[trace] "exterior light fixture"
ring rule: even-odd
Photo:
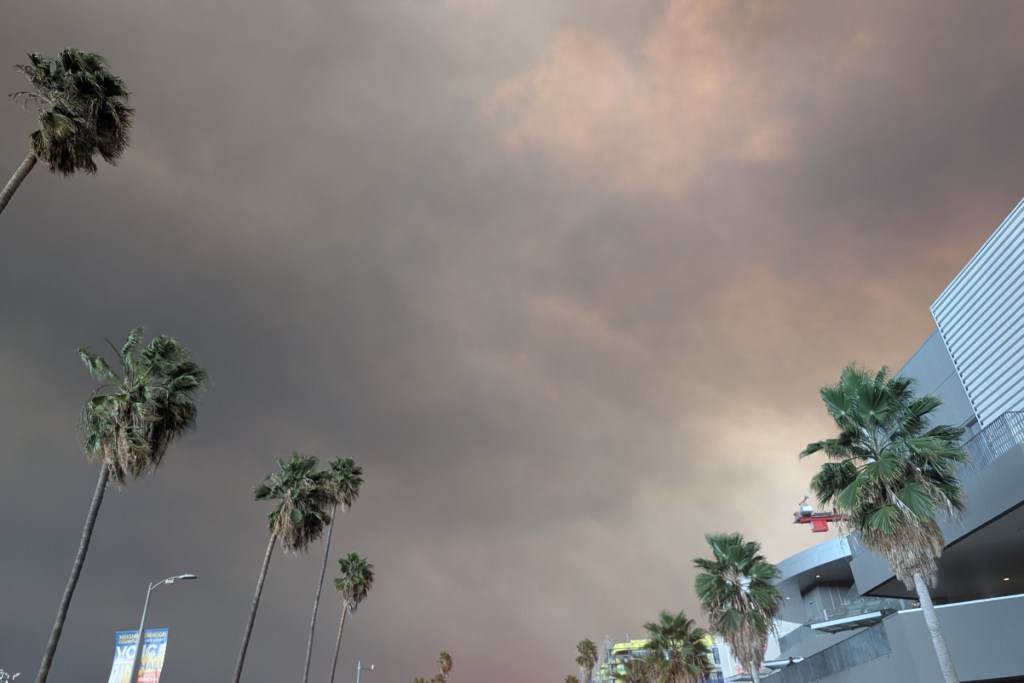
[[[158,582],[150,583],[148,587],[137,638],[135,656],[133,660],[131,674],[128,681],[136,680],[144,643],[144,629],[149,600],[152,590],[158,586],[165,584],[169,585],[178,580],[188,580],[197,578],[196,574],[188,573],[184,574],[168,577]]]

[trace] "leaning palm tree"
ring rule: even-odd
[[[453,660],[450,654],[446,651],[442,651],[439,655],[437,660],[438,672],[435,678],[440,683],[447,683],[450,673],[453,668]]]
[[[70,577],[59,605],[57,615],[37,676],[37,683],[46,682],[69,606],[82,569],[102,500],[109,481],[122,485],[129,478],[139,478],[155,470],[160,464],[172,440],[195,427],[197,412],[194,400],[207,381],[207,374],[190,360],[188,352],[172,337],[157,336],[141,349],[142,327],[132,329],[118,355],[120,375],[102,357],[81,347],[78,352],[94,377],[103,384],[88,401],[84,410],[83,426],[86,456],[101,463],[97,482]]]
[[[915,396],[912,378],[889,376],[886,367],[874,374],[853,364],[845,367],[837,384],[822,388],[820,393],[839,430],[838,437],[809,444],[800,457],[823,451],[828,460],[810,482],[820,503],[830,504],[848,517],[848,525],[858,532],[865,545],[882,556],[906,586],[916,591],[946,683],[959,681],[943,636],[929,591],[937,580],[937,561],[945,544],[937,519],[939,513],[956,520],[966,508],[964,495],[955,474],[956,466],[969,458],[959,443],[963,428],[930,424],[930,416],[942,403],[933,395]]]
[[[701,572],[697,575],[695,583],[696,592],[713,631],[721,635],[756,683],[760,681],[759,672],[767,639],[773,628],[773,620],[779,609],[781,594],[772,582],[781,575],[776,566],[767,562],[760,552],[760,543],[745,540],[739,533],[731,534],[708,534],[706,539],[712,551],[712,559],[696,558],[693,563]]]
[[[363,482],[361,468],[350,458],[337,458],[330,462],[326,472],[328,485],[334,499],[330,518],[335,520],[338,507],[344,512],[350,507],[358,496]],[[333,528],[333,524],[327,529],[327,536],[324,546],[324,554],[319,579],[316,590],[308,640],[303,676],[303,683],[307,683],[309,673],[318,607],[327,565]]]
[[[367,596],[373,585],[374,579],[374,567],[362,557],[355,553],[351,553],[345,557],[339,560],[341,574],[334,582],[336,590],[342,595],[342,611],[339,629],[331,672],[331,683],[334,683],[336,669],[343,631],[348,613],[356,611],[359,605]]]
[[[589,639],[583,639],[577,643],[576,647],[578,655],[575,660],[580,669],[581,678],[583,683],[591,683],[593,676],[593,672],[598,660],[598,649],[595,643]]]
[[[648,633],[649,660],[658,674],[659,683],[698,683],[706,679],[712,671],[711,652],[706,640],[708,633],[700,628],[681,611],[674,615],[666,611],[662,611],[657,622],[646,623],[643,627]]]
[[[239,682],[271,556],[278,539],[284,552],[295,553],[304,552],[310,544],[319,538],[330,521],[328,510],[334,503],[334,497],[325,472],[316,471],[317,457],[294,453],[289,461],[277,460],[279,472],[268,476],[254,490],[254,500],[278,500],[278,504],[268,516],[269,541],[265,554],[233,678],[234,683]]]
[[[98,169],[93,157],[98,154],[108,163],[114,164],[128,146],[134,110],[127,105],[129,94],[122,80],[108,70],[106,61],[98,55],[66,47],[54,59],[38,53],[28,54],[30,63],[14,67],[31,82],[32,90],[15,93],[12,97],[24,105],[38,110],[38,129],[31,134],[29,153],[0,194],[0,213],[38,160],[42,160],[52,172],[67,176],[79,171],[94,173]]]

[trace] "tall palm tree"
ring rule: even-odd
[[[363,482],[361,468],[350,458],[337,458],[330,462],[326,472],[328,484],[334,499],[330,518],[335,519],[338,507],[344,512],[350,507],[358,496]],[[333,528],[333,523],[328,529],[324,549],[324,554],[319,579],[316,590],[303,674],[303,683],[308,681],[314,635],[319,602],[326,570]]]
[[[450,673],[453,668],[453,660],[450,654],[446,651],[442,651],[437,659],[438,673],[436,677],[439,683],[447,683]]]
[[[580,668],[581,676],[583,683],[591,683],[593,676],[593,672],[598,660],[598,649],[595,643],[589,639],[583,639],[577,643],[577,651],[578,655],[575,661]]]
[[[93,157],[98,154],[108,163],[114,164],[128,146],[134,110],[127,105],[129,94],[122,80],[109,71],[106,61],[101,56],[68,47],[53,58],[37,53],[28,54],[31,63],[14,67],[31,82],[32,90],[15,93],[12,98],[38,111],[38,129],[30,134],[30,152],[0,194],[0,213],[5,208],[10,199],[39,159],[53,172],[68,176],[78,171],[93,173],[98,169]]]
[[[659,683],[698,683],[710,675],[712,669],[710,649],[706,642],[707,632],[700,628],[681,611],[674,615],[666,611],[661,611],[658,621],[644,624],[644,628],[648,633],[649,660],[657,671]]]
[[[839,382],[821,389],[820,394],[839,430],[839,436],[809,444],[800,457],[821,451],[829,459],[810,482],[820,503],[830,504],[848,516],[848,524],[859,533],[865,545],[885,558],[899,579],[916,591],[946,683],[959,681],[942,633],[929,590],[937,582],[937,560],[944,546],[944,538],[936,520],[938,513],[955,520],[966,510],[965,498],[955,474],[956,466],[969,458],[958,442],[965,430],[947,425],[932,426],[930,416],[942,403],[933,395],[915,396],[911,378],[890,377],[886,367],[874,374],[853,364],[843,369]]]
[[[268,476],[254,490],[254,500],[275,500],[280,501],[268,516],[269,541],[265,554],[233,678],[234,683],[239,682],[271,556],[279,539],[283,551],[290,553],[304,552],[310,544],[319,538],[330,521],[328,510],[335,501],[326,472],[316,471],[317,457],[294,452],[289,461],[277,460],[279,472]]]
[[[708,534],[706,539],[712,551],[712,559],[696,558],[693,563],[701,572],[697,575],[695,583],[696,592],[713,631],[721,635],[756,683],[760,681],[759,672],[767,639],[773,628],[773,620],[779,609],[781,594],[772,582],[781,575],[776,566],[767,562],[760,552],[760,543],[744,540],[741,534]]]
[[[105,490],[110,480],[121,486],[128,478],[138,478],[155,470],[160,464],[172,440],[195,427],[197,412],[194,400],[207,381],[207,374],[190,360],[188,353],[173,337],[157,336],[141,349],[142,327],[132,329],[118,356],[120,375],[100,356],[80,347],[77,351],[94,377],[103,384],[85,405],[83,425],[86,456],[101,463],[98,479],[87,516],[78,551],[57,614],[37,676],[37,683],[46,682],[69,606],[82,569]]]
[[[331,683],[334,683],[336,669],[343,631],[348,613],[356,611],[359,605],[367,596],[373,585],[374,579],[374,568],[366,559],[355,553],[351,553],[345,557],[339,560],[341,574],[334,582],[336,590],[342,595],[342,612],[334,657],[331,672]]]

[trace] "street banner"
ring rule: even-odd
[[[136,683],[158,683],[163,666],[168,634],[168,629],[146,629],[144,639],[144,644]],[[136,651],[138,631],[120,631],[115,634],[115,651],[113,665],[108,683],[128,683]]]

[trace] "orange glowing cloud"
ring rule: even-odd
[[[500,85],[484,102],[483,111],[500,125],[508,151],[537,150],[581,181],[599,180],[627,192],[676,194],[710,163],[749,165],[782,162],[796,153],[792,122],[786,117],[782,94],[766,85],[740,40],[726,38],[727,3],[674,1],[636,55],[628,55],[602,36],[580,31],[562,31],[529,71]],[[756,15],[754,7],[743,12]]]

